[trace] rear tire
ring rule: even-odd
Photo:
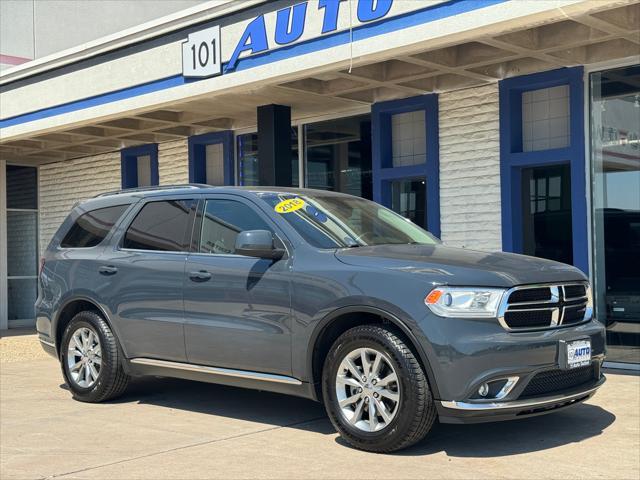
[[[97,403],[118,397],[124,392],[128,384],[129,377],[123,370],[121,358],[122,356],[115,337],[106,321],[98,314],[92,311],[84,311],[75,315],[69,323],[65,330],[60,347],[60,358],[63,375],[74,399],[84,402]]]
[[[331,422],[346,442],[358,449],[380,453],[388,453],[408,447],[423,439],[431,428],[437,416],[435,404],[423,369],[411,350],[392,330],[376,325],[363,325],[348,330],[335,341],[325,360],[322,383],[324,403]]]

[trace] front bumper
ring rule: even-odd
[[[595,383],[587,387],[583,387],[547,396],[508,401],[484,403],[478,403],[451,401],[438,401],[437,405],[440,421],[444,423],[476,423],[529,417],[553,412],[582,402],[592,397],[607,379],[603,374]]]

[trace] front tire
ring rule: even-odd
[[[344,440],[356,448],[372,452],[387,453],[403,449],[423,439],[431,428],[437,416],[435,405],[424,371],[411,350],[392,330],[376,325],[363,325],[348,330],[335,341],[326,358],[323,370],[323,398],[329,418]]]
[[[74,399],[85,402],[96,403],[115,398],[123,393],[127,386],[129,378],[122,368],[121,354],[115,337],[106,321],[97,313],[90,311],[84,311],[75,315],[69,323],[65,330],[60,347],[60,358],[62,370],[66,383],[73,395]]]

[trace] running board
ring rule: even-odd
[[[218,367],[207,366],[177,362],[146,358],[134,358],[129,361],[133,364],[189,371],[214,375],[254,380],[292,385],[302,385],[302,382],[294,378],[280,375],[241,370],[229,369]]]

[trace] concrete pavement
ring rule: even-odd
[[[394,455],[373,455],[349,448],[337,437],[319,404],[292,397],[179,380],[151,378],[137,380],[122,399],[105,404],[83,404],[70,399],[57,364],[52,358],[29,359],[0,363],[0,476],[3,480],[28,478],[153,479],[248,478],[330,478],[334,479],[411,478],[609,478],[638,480],[640,473],[640,377],[609,372],[609,381],[589,403],[547,416],[502,423],[464,426],[438,425],[424,443]],[[6,348],[6,338],[0,348]]]

